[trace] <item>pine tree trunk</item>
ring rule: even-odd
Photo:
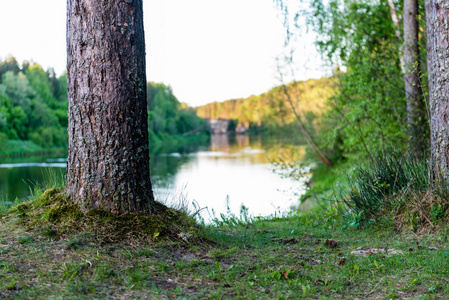
[[[427,60],[429,80],[430,121],[431,145],[431,167],[433,180],[441,180],[449,184],[449,58],[448,54],[449,42],[449,31],[448,27],[449,21],[449,1],[426,0],[426,7],[427,37]]]
[[[117,0],[113,1],[67,0],[67,65],[69,113],[69,151],[67,167],[67,191],[72,200],[80,204],[84,210],[99,209],[106,210],[116,214],[154,212],[154,201],[149,172],[148,118],[147,113],[145,59],[142,0]]]
[[[403,19],[404,27],[404,57],[405,71],[404,76],[407,104],[407,115],[408,133],[410,137],[410,148],[412,153],[419,158],[423,158],[427,147],[427,139],[426,112],[424,103],[422,97],[423,93],[421,88],[419,72],[419,47],[418,43],[419,37],[419,30],[417,17],[418,15],[418,0],[404,0],[404,7]]]

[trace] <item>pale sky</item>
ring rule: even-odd
[[[200,105],[211,102],[260,94],[281,83],[276,70],[276,58],[281,56],[284,51],[284,30],[272,0],[143,0],[147,59],[147,81],[162,82],[172,87],[175,95],[179,100],[193,106]],[[0,0],[0,58],[4,59],[8,55],[14,55],[20,63],[24,60],[31,60],[41,65],[46,69],[53,66],[59,76],[64,72],[66,61],[65,25],[66,19],[66,0]],[[313,35],[306,34],[298,41],[297,48],[295,80],[302,80],[321,77],[326,73],[320,65],[320,60],[313,44]]]

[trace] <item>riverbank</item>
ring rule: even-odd
[[[63,148],[53,147],[49,148],[45,148],[38,145],[31,141],[27,140],[6,140],[2,145],[0,149],[0,158],[15,157],[38,156],[44,155],[63,154],[67,153],[67,150]]]
[[[157,154],[161,152],[183,152],[182,149],[192,146],[207,145],[210,140],[210,135],[204,134],[197,135],[191,135],[187,136],[177,135],[168,136],[162,140],[158,140],[150,143],[150,154]]]
[[[19,299],[23,298],[118,299],[137,299],[142,298],[165,299],[171,298],[204,299],[228,298],[239,299],[357,299],[441,299],[449,296],[449,229],[436,225],[418,234],[403,228],[400,232],[395,228],[372,225],[363,229],[352,227],[332,209],[325,211],[317,209],[279,217],[257,218],[245,221],[234,217],[221,219],[218,226],[177,225],[177,234],[153,232],[142,239],[126,239],[118,241],[104,241],[100,233],[94,234],[88,230],[62,234],[35,228],[27,223],[43,211],[35,211],[34,216],[26,217],[28,205],[14,212],[3,213],[0,220],[0,297]]]
[[[67,155],[67,149],[55,147],[48,148],[42,147],[29,140],[6,140],[0,149],[0,158],[19,157],[54,155]],[[202,134],[202,135],[183,136],[179,135],[168,136],[163,140],[157,140],[150,144],[150,148],[154,148],[158,149],[163,148],[173,148],[190,145],[206,143],[209,139],[209,135]]]

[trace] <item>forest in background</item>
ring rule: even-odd
[[[304,117],[310,131],[315,132],[320,126],[322,116],[329,110],[328,99],[335,94],[336,84],[335,77],[329,78],[313,79],[306,81],[294,81],[286,85],[286,90],[283,89],[283,85],[274,88],[260,95],[254,95],[247,98],[242,98],[229,100],[222,102],[215,102],[194,108],[197,112],[198,116],[208,119],[224,119],[231,120],[235,126],[241,125],[250,129],[250,132],[256,132],[265,134],[276,135],[290,134],[293,132],[299,134],[293,108],[299,110]],[[287,93],[289,94],[292,103],[289,103]]]
[[[0,60],[0,153],[36,152],[67,148],[68,138],[67,132],[68,118],[67,79],[66,74],[57,77],[53,69],[44,70],[39,64],[26,61],[20,65],[13,56]],[[195,111],[180,103],[169,86],[159,83],[147,82],[147,93],[149,120],[149,129],[150,143],[156,143],[167,142],[188,135],[208,135],[206,123],[196,115]]]
[[[57,77],[53,69],[45,71],[39,64],[32,64],[26,61],[20,66],[14,57],[9,57],[0,62],[0,147],[5,145],[6,140],[14,140],[31,141],[38,146],[46,148],[62,148],[67,147],[67,126],[68,122],[67,111],[67,80],[65,75]]]

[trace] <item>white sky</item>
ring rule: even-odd
[[[147,81],[164,82],[172,87],[175,95],[181,101],[193,106],[263,93],[280,84],[276,68],[276,57],[283,56],[284,30],[272,0],[143,0],[145,21],[147,62]],[[58,75],[64,73],[66,61],[65,29],[66,15],[66,0],[0,0],[0,59],[12,54],[20,63],[24,60],[32,60],[45,68],[54,67]],[[319,65],[320,61],[315,49],[311,35],[304,35],[298,43],[296,58],[298,69],[295,73],[295,79],[301,80],[322,77],[325,73]]]

